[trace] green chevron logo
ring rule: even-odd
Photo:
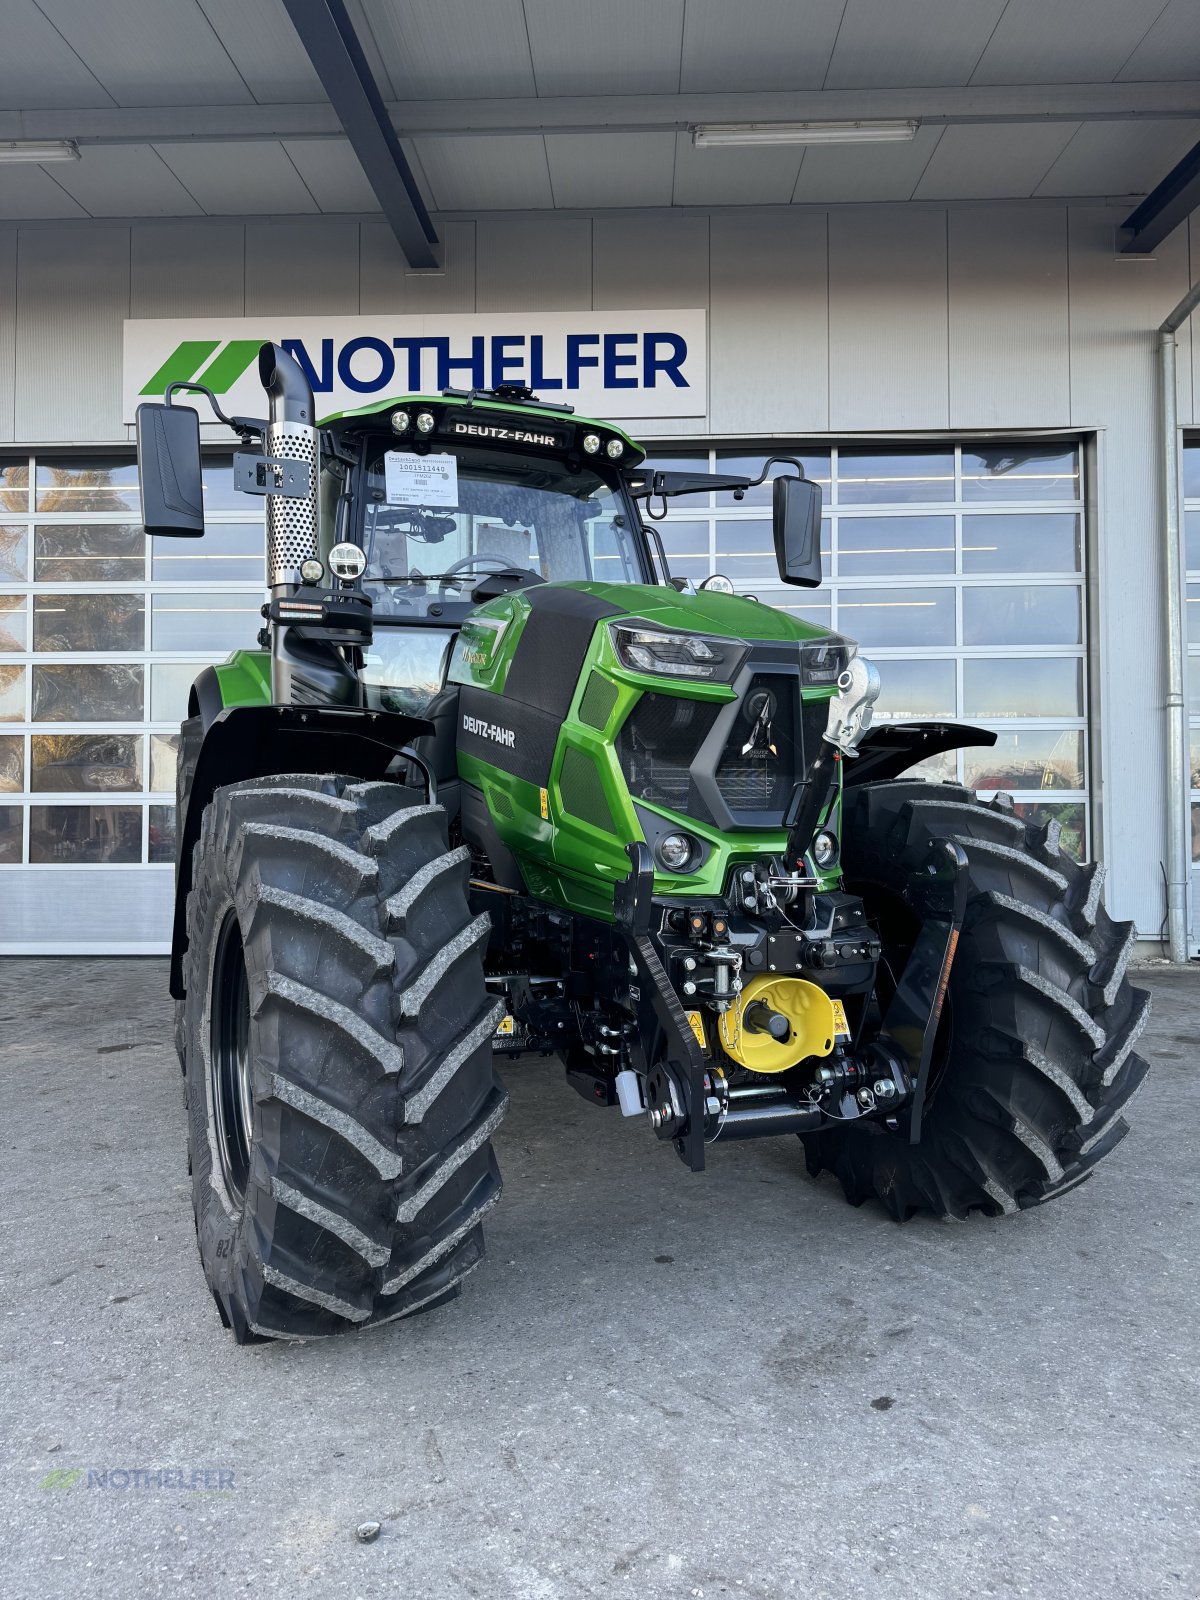
[[[222,344],[221,340],[186,340],[181,342],[140,391],[141,396],[161,396],[171,383],[196,381],[218,395],[230,389],[243,375],[256,358],[263,339],[238,339]]]

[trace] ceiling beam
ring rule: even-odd
[[[1200,143],[1197,143],[1127,218],[1122,227],[1123,239],[1121,253],[1133,255],[1148,254],[1200,205]]]
[[[439,264],[433,247],[437,242],[437,235],[342,0],[283,0],[284,6],[328,97],[330,103],[411,268],[431,268]]]
[[[1200,119],[1200,83],[1007,86],[1003,87],[730,93],[379,102],[396,135],[401,136],[619,131],[672,132],[705,122],[770,121],[916,120],[928,125],[1188,119]],[[0,111],[0,139],[69,139],[100,144],[337,137],[343,128],[334,105],[310,104]]]

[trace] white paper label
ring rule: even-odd
[[[386,500],[388,505],[458,507],[457,462],[453,455],[445,453],[423,455],[407,452],[385,452],[385,482]]]

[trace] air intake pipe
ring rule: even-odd
[[[269,398],[269,420],[264,443],[266,456],[309,466],[309,491],[302,499],[272,493],[266,497],[267,583],[273,589],[296,581],[299,564],[317,554],[319,458],[314,399],[310,384],[296,360],[278,344],[263,343],[258,358],[260,380]]]

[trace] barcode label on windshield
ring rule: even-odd
[[[384,455],[386,500],[388,505],[458,507],[457,460],[451,453],[433,453],[423,455],[407,452],[388,452]]]

